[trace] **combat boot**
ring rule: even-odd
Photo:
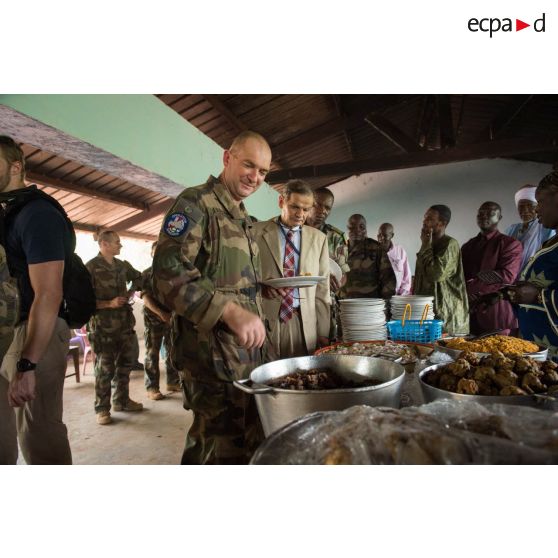
[[[97,424],[102,425],[107,425],[112,423],[112,419],[109,411],[100,411],[100,412],[96,414],[96,418]]]
[[[117,403],[113,403],[113,410],[119,412],[138,412],[143,410],[143,404],[134,401],[129,398],[125,404]]]
[[[182,391],[181,386],[178,384],[167,384],[166,387],[167,391],[174,392],[178,392]]]
[[[165,397],[159,390],[151,389],[147,391],[147,397],[150,399],[155,401],[164,399]]]

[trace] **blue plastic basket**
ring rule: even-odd
[[[442,337],[442,329],[443,321],[435,319],[433,320],[418,320],[406,320],[402,326],[402,320],[392,320],[387,323],[389,338],[395,341],[417,342],[424,343],[431,343]]]

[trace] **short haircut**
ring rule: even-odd
[[[483,202],[480,207],[489,205],[493,206],[500,211],[501,214],[502,210],[501,207],[498,203],[491,201],[485,201],[487,202]]]
[[[308,183],[302,180],[298,179],[294,179],[287,182],[284,186],[281,193],[284,199],[289,200],[292,194],[298,194],[303,195],[314,196],[314,192]]]
[[[366,218],[361,214],[354,214],[349,217],[349,220],[354,219],[360,219],[364,221],[366,224]]]
[[[545,176],[539,183],[537,190],[549,190],[553,192],[558,192],[558,171],[553,171]]]
[[[100,232],[98,235],[98,241],[99,245],[102,241],[108,242],[112,242],[111,241],[114,236],[119,236],[117,235],[119,234],[112,230],[107,230]]]
[[[333,192],[327,188],[325,186],[314,191],[315,196],[316,195],[320,194],[329,196],[330,197],[333,199],[335,199]]]
[[[9,165],[13,164],[15,162],[20,162],[22,166],[21,178],[24,178],[25,174],[25,156],[21,148],[14,139],[8,136],[0,135],[0,150],[4,158],[5,158]]]
[[[158,243],[158,241],[154,241],[152,244],[151,249],[157,248],[156,247]]]
[[[446,225],[450,223],[451,217],[451,211],[449,207],[445,205],[434,205],[430,207],[430,209],[438,212],[440,218]]]
[[[270,148],[268,143],[266,139],[260,134],[254,131],[246,130],[237,135],[232,142],[228,151],[235,152],[243,146],[245,142],[251,139],[255,140],[264,144],[269,148]]]

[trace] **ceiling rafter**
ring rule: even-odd
[[[339,117],[345,118],[346,114],[343,108],[341,96],[338,94],[333,94],[332,96],[336,112]],[[348,130],[347,128],[344,128],[343,133],[349,156],[351,160],[355,160],[353,144]]]
[[[453,121],[451,103],[451,95],[441,94],[443,95],[436,95],[436,103],[438,114],[438,118],[440,138],[440,147],[443,149],[455,147],[456,142]]]
[[[399,149],[406,153],[418,151],[421,149],[417,143],[387,118],[380,114],[375,112],[369,114],[365,117],[365,121],[379,133]]]
[[[157,240],[157,236],[153,235],[133,232],[127,231],[118,232],[120,236],[138,239],[142,240],[151,241]],[[101,227],[80,223],[73,222],[73,226],[76,231],[80,231],[92,233],[97,234],[104,229],[109,230],[104,227]]]
[[[504,157],[529,153],[558,150],[558,141],[553,138],[515,138],[479,143],[442,150],[425,151],[358,161],[299,167],[271,172],[267,178],[267,182],[271,184],[297,178],[308,178],[338,176],[345,174],[357,174],[426,166],[494,157]]]
[[[236,134],[248,130],[248,126],[241,121],[218,97],[217,95],[204,94],[203,97],[212,107],[232,125]]]
[[[482,132],[477,139],[479,141],[483,141],[496,139],[519,114],[532,99],[534,95],[514,95],[513,100],[505,107],[497,115]]]
[[[168,199],[153,205],[147,210],[116,223],[110,228],[118,232],[127,230],[135,227],[148,220],[165,213],[168,211],[174,202],[174,199]]]
[[[37,173],[32,170],[27,170],[26,175],[27,181],[35,182],[39,184],[74,193],[80,194],[88,197],[105,201],[119,205],[130,207],[136,209],[145,210],[149,209],[148,204],[138,202],[126,197],[108,193],[71,183],[39,173]]]
[[[428,148],[428,141],[435,113],[434,99],[432,95],[425,95],[423,101],[421,113],[418,124],[417,131],[417,142],[421,148]]]

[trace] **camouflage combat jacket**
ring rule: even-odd
[[[142,297],[146,294],[151,296],[155,303],[158,303],[153,294],[152,281],[152,266],[142,272],[142,291],[141,295]],[[161,319],[144,304],[143,311],[144,318],[144,322],[146,326],[154,326],[159,325],[164,323]]]
[[[127,283],[131,281],[133,290],[141,290],[141,273],[132,267],[130,263],[115,258],[112,265],[107,262],[101,254],[85,263],[91,275],[97,301],[107,301],[119,296],[128,297]],[[105,335],[109,335],[133,329],[135,321],[130,304],[126,304],[121,308],[111,308],[97,309],[87,326],[89,331]]]
[[[320,229],[327,237],[329,253],[329,257],[337,263],[345,274],[349,272],[350,268],[348,264],[348,248],[344,233],[342,231],[335,227],[326,223]]]
[[[252,222],[243,204],[236,205],[225,186],[211,175],[205,184],[183,190],[165,217],[153,261],[153,293],[162,304],[174,312],[171,333],[172,357],[174,365],[183,372],[184,380],[193,379],[199,381],[230,381],[247,377],[253,368],[262,363],[262,351],[258,349],[249,351],[237,345],[234,335],[220,319],[226,302],[231,301],[259,316],[263,316],[260,293],[257,287],[260,277],[260,262],[258,249],[252,233]]]
[[[396,286],[396,278],[387,254],[376,240],[367,238],[348,245],[348,264],[350,268],[345,286],[341,289],[341,298],[363,298],[367,297],[376,298],[389,298],[395,294]]]

